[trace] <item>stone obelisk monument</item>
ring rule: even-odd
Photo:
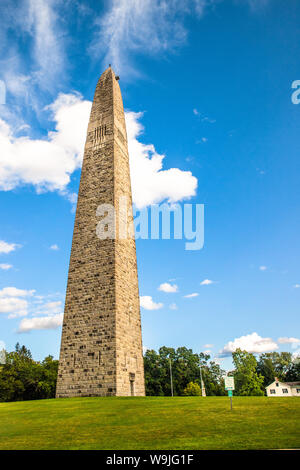
[[[122,98],[118,80],[110,66],[101,76],[96,87],[88,128],[81,177],[73,236],[66,297],[56,395],[57,397],[92,396],[141,396],[145,395],[140,312],[135,242],[134,236],[124,237],[124,230],[120,237],[119,226],[126,218],[129,234],[133,229],[132,203],[127,138]],[[107,216],[106,208],[115,207],[115,218],[116,236],[112,236],[108,230],[107,238],[100,236],[97,227],[100,219],[99,215]],[[121,202],[128,201],[126,214],[120,210]]]

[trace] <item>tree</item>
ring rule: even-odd
[[[160,356],[153,350],[147,350],[144,356],[144,363],[145,383],[147,395],[154,396],[164,396],[164,385],[167,380],[168,382],[168,376],[164,366],[161,363]]]
[[[203,380],[205,384],[207,395],[222,395],[225,393],[223,379],[224,371],[222,371],[219,365],[213,362],[208,363],[210,356],[204,353],[196,354],[192,350],[185,347],[180,347],[176,349],[170,348],[164,346],[159,349],[158,353],[153,350],[147,350],[144,356],[145,375],[146,395],[171,396],[170,371],[170,361],[172,370],[174,395],[183,395],[184,390],[191,381],[200,385],[200,370],[199,365],[201,364]]]
[[[288,352],[280,352],[282,353],[274,352],[266,353],[260,355],[259,360],[257,366],[257,372],[263,376],[264,376],[264,385],[265,387],[270,384],[274,381],[275,377],[277,377],[282,381],[286,380],[286,375],[292,365],[292,354]]]
[[[254,355],[246,351],[242,351],[241,349],[237,349],[232,355],[235,368],[234,374],[235,382],[236,394],[243,396],[260,396],[264,395],[264,391],[263,387],[264,377],[256,372],[257,364],[256,359]]]
[[[285,380],[289,382],[293,382],[300,381],[300,358],[298,357],[292,362],[291,363],[288,370],[287,371]]]
[[[51,398],[55,396],[56,381],[58,366],[58,361],[53,360],[53,356],[49,356],[40,363],[33,360],[31,353],[25,346],[20,346],[18,342],[14,351],[6,354],[6,359],[0,370],[0,401],[10,401],[29,400],[45,398]]]
[[[184,388],[183,395],[186,396],[200,396],[202,395],[201,388],[198,384],[193,382],[189,382],[185,389]]]
[[[212,361],[203,367],[202,368],[202,375],[206,391],[206,395],[211,396],[222,396],[226,395],[224,383],[224,379],[225,371],[221,369],[220,365]]]
[[[50,398],[55,397],[57,377],[58,371],[58,365],[59,361],[53,359],[53,356],[49,355],[43,360],[41,364],[43,368],[42,380],[40,383],[40,387],[44,390],[43,394],[48,395],[44,398]]]

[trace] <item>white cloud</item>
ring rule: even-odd
[[[61,306],[62,302],[60,301],[52,301],[54,302],[49,302],[45,304],[45,308],[50,309],[55,309]]]
[[[51,315],[59,313],[61,313],[62,307],[62,302],[60,301],[55,301],[43,303],[41,300],[42,304],[40,304],[38,310],[34,313],[37,315]]]
[[[290,344],[299,343],[300,341],[300,339],[292,337],[281,337],[277,339],[278,343],[283,344]]]
[[[1,265],[0,263],[0,269],[3,270],[8,270],[12,268],[13,266],[9,264],[2,263]]]
[[[265,266],[261,266],[260,265],[259,270],[263,271],[267,270],[267,267]]]
[[[132,64],[132,54],[157,55],[163,56],[168,52],[174,52],[186,42],[188,33],[184,23],[187,16],[191,16],[201,18],[210,7],[222,2],[222,0],[170,0],[166,1],[156,0],[113,0],[108,3],[109,7],[106,13],[96,20],[97,29],[91,50],[96,57],[103,57],[103,64],[111,63],[118,72],[127,75],[139,73]],[[247,3],[253,12],[267,4],[268,0],[239,0]]]
[[[175,284],[166,283],[162,283],[158,288],[158,290],[168,293],[174,293],[178,292],[178,286]]]
[[[214,344],[206,344],[202,347],[210,349],[213,348]]]
[[[40,302],[46,297],[43,295],[37,295],[36,294],[35,299],[39,299],[36,301]]]
[[[22,331],[33,329],[41,329],[54,328],[62,315],[62,301],[56,299],[61,297],[61,294],[57,293],[44,296],[40,295],[35,295],[35,290],[31,289],[32,290],[19,289],[15,287],[5,287],[0,292],[0,313],[7,314],[9,319],[28,316],[27,321],[21,321]],[[37,316],[42,320],[39,323]]]
[[[51,112],[56,123],[55,131],[49,132],[47,139],[31,139],[26,136],[15,138],[9,125],[0,119],[0,190],[10,190],[25,184],[33,185],[38,192],[46,190],[51,191],[65,191],[70,179],[70,175],[81,165],[86,134],[86,130],[91,107],[91,103],[83,100],[79,94],[60,94],[54,103],[48,107]]]
[[[157,310],[162,308],[164,304],[160,303],[155,303],[152,298],[151,296],[141,296],[140,299],[140,303],[141,307],[147,310]]]
[[[0,351],[4,349],[5,349],[6,345],[4,341],[0,340]]]
[[[31,77],[27,75],[24,75],[18,72],[19,63],[17,57],[12,57],[7,59],[5,63],[5,67],[3,75],[5,82],[8,93],[9,92],[15,97],[26,99],[28,95],[28,89],[31,84]],[[18,129],[18,131],[29,129],[31,126],[22,124]]]
[[[216,282],[208,279],[206,279],[204,280],[199,284],[202,285],[210,285]]]
[[[297,361],[297,363],[300,362],[300,348],[292,354],[292,361],[296,363]]]
[[[143,113],[126,112],[125,116],[127,129],[131,179],[132,185],[133,200],[136,206],[140,208],[166,200],[169,202],[175,202],[192,197],[196,194],[197,184],[197,178],[193,176],[190,171],[183,171],[178,168],[163,169],[163,161],[166,155],[161,155],[157,153],[153,144],[143,144],[138,139],[144,129],[140,121]]]
[[[60,249],[59,248],[57,244],[54,244],[50,246],[49,249],[56,251]]]
[[[8,191],[25,184],[33,185],[37,192],[46,191],[58,191],[69,199],[72,203],[76,203],[76,195],[70,194],[67,187],[73,172],[81,167],[87,127],[91,106],[91,102],[83,100],[79,94],[60,94],[53,104],[48,107],[52,114],[55,125],[55,131],[49,131],[46,139],[32,139],[27,136],[14,137],[10,126],[4,121],[0,119],[0,190]],[[142,113],[127,112],[126,116],[132,187],[133,201],[138,208],[163,201],[175,202],[192,197],[196,194],[197,180],[190,171],[183,171],[177,168],[163,170],[163,163],[164,155],[159,155],[152,144],[144,144],[138,141],[137,137],[141,134],[143,127],[139,121],[142,117]],[[10,249],[4,242],[0,242],[0,250]],[[15,249],[17,245],[10,245]]]
[[[9,314],[8,318],[14,318],[20,316],[26,316],[28,312],[28,304],[27,300],[21,299],[17,297],[0,297],[0,313],[7,313]]]
[[[33,73],[34,79],[38,81],[40,87],[53,87],[53,82],[59,80],[65,69],[66,59],[63,48],[63,36],[58,27],[57,4],[57,0],[29,0],[25,1],[26,9],[22,23],[23,29],[29,33],[33,39],[33,49],[37,70]]]
[[[31,296],[34,294],[35,290],[28,290],[20,289],[13,287],[6,287],[1,290],[0,291],[0,297],[5,297],[9,296],[14,297],[20,297]]]
[[[176,303],[173,303],[169,305],[169,309],[173,310],[177,310],[178,308]]]
[[[62,325],[63,319],[63,313],[62,313],[51,316],[43,317],[26,318],[21,321],[19,325],[18,331],[19,333],[28,332],[35,330],[55,329]]]
[[[210,354],[211,352],[211,350],[209,349],[207,349],[202,352],[205,354]]]
[[[198,294],[200,293],[194,293],[190,294],[183,296],[186,298],[194,298],[200,295]]]
[[[52,316],[62,312],[62,306],[63,302],[60,300],[61,296],[58,292],[54,294],[49,294],[45,296],[39,295],[34,295],[30,303],[30,311],[32,317],[41,316]]]
[[[26,316],[28,313],[28,301],[23,297],[32,297],[35,291],[33,290],[24,290],[13,287],[7,287],[0,290],[0,313],[9,314],[7,318],[14,318],[22,316]]]
[[[20,247],[20,245],[13,243],[8,243],[2,240],[0,240],[0,253],[2,253],[6,254],[11,252],[15,250],[16,250],[16,248]],[[1,177],[1,168],[0,170],[0,179]],[[0,138],[1,140],[1,136],[0,134]],[[0,159],[1,161],[1,157],[0,155]],[[2,149],[1,152],[2,154]],[[1,123],[1,119],[0,121]]]
[[[96,57],[103,57],[103,64],[111,63],[118,72],[123,74],[138,74],[132,64],[132,54],[157,55],[163,56],[168,52],[175,51],[186,42],[188,32],[185,23],[186,17],[191,16],[201,18],[210,7],[222,2],[221,0],[118,0],[108,2],[109,6],[107,12],[96,20],[97,30],[93,42],[92,51]],[[268,0],[241,0],[249,5],[253,11],[266,4]]]
[[[30,108],[39,115],[42,108],[42,103],[45,97],[62,88],[68,69],[68,61],[65,52],[65,39],[66,35],[60,27],[60,23],[64,22],[64,16],[60,10],[63,3],[59,0],[20,0],[12,2],[1,3],[0,30],[0,72],[6,85],[10,106],[0,109],[1,115],[9,118],[15,133],[22,129],[29,128],[28,124],[23,122],[23,117]]]
[[[106,14],[98,20],[98,26],[99,30],[95,36],[92,50],[96,56],[103,55],[103,47],[101,51],[99,44],[105,44],[103,62],[106,64],[111,62],[118,72],[125,73],[133,73],[133,69],[130,63],[129,56],[130,52],[140,52],[153,55],[174,49],[185,41],[186,36],[186,32],[181,20],[178,16],[179,12],[188,10],[188,2],[185,0],[169,0],[168,2],[156,0],[114,0],[109,3],[110,7]],[[199,5],[204,2],[198,1]]]
[[[239,348],[247,351],[250,353],[260,353],[269,352],[279,348],[278,347],[277,343],[270,338],[264,338],[260,336],[255,332],[254,333],[237,338],[232,341],[228,342],[224,347],[219,353],[219,356],[230,356],[235,350]]]
[[[295,288],[300,288],[300,284],[296,284],[292,286]]]

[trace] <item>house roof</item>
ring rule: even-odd
[[[284,382],[288,385],[291,386],[295,386],[300,385],[300,381],[296,381],[298,382]]]

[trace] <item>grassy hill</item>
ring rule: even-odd
[[[0,403],[0,449],[107,449],[111,450],[140,449],[256,449],[300,448],[300,398],[233,397],[233,411],[230,411],[230,403],[228,397],[158,397],[126,398],[108,397],[106,398],[86,398],[58,399],[8,403]]]

